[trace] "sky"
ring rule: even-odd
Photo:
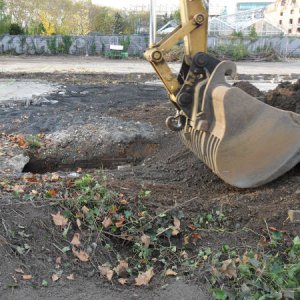
[[[131,8],[137,6],[147,6],[150,4],[150,0],[93,0],[91,1],[95,4],[106,6],[109,6],[119,8]],[[178,7],[179,5],[179,0],[157,0],[157,4],[158,6],[160,5],[171,8],[174,7]]]

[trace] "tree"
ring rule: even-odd
[[[55,34],[55,28],[54,24],[51,23],[48,18],[47,13],[43,12],[42,12],[40,16],[41,22],[44,32],[44,34],[49,36]]]
[[[95,9],[91,10],[90,13],[91,31],[94,32],[98,32],[102,34],[111,34],[113,33],[114,25],[114,20],[115,10],[105,7],[95,7]]]
[[[126,26],[123,16],[118,12],[116,12],[114,18],[113,33],[116,34],[120,34],[124,33],[125,28]]]
[[[256,40],[258,36],[255,26],[253,25],[250,30],[249,36],[251,40]]]
[[[4,0],[0,0],[0,34],[8,33],[9,31],[10,21],[9,17],[5,14],[5,5]]]

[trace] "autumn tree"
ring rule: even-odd
[[[4,0],[0,0],[0,34],[8,33],[9,32],[10,22],[10,18],[6,15],[5,10],[5,5]]]

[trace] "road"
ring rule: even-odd
[[[143,60],[134,59],[126,60],[108,60],[101,57],[52,56],[50,57],[41,56],[0,56],[0,73],[51,73],[55,72],[70,73],[112,73],[117,74],[140,73],[152,73],[154,72],[150,64]],[[300,66],[300,60],[286,62],[237,62],[238,73],[251,75],[260,74],[283,75],[299,74]],[[171,63],[170,65],[173,71],[178,71],[180,67],[180,63]]]

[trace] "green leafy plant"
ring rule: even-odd
[[[24,34],[24,29],[23,31],[22,27],[15,23],[11,23],[13,24],[10,24],[9,30],[9,34],[12,35],[20,35]]]
[[[252,26],[249,33],[249,37],[251,40],[255,40],[259,37],[258,36],[255,26]]]
[[[214,287],[213,291],[214,299],[227,299],[227,295],[224,289],[233,291],[235,294],[235,299],[247,299],[251,300],[272,299],[282,299],[286,290],[294,288],[296,292],[299,287],[300,279],[300,238],[297,236],[291,240],[284,236],[282,232],[274,231],[270,239],[268,249],[261,249],[260,251],[255,249],[249,249],[241,255],[231,256],[228,255],[224,260],[224,255],[215,254],[211,260],[213,267],[211,282]]]
[[[33,149],[37,149],[41,147],[42,145],[41,141],[39,136],[35,135],[29,135],[26,137],[26,141],[29,147],[29,148]]]

